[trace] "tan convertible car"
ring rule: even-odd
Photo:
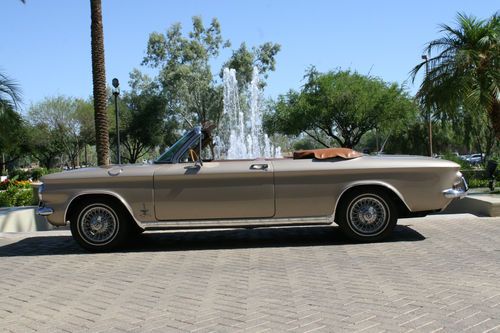
[[[84,248],[93,251],[110,250],[120,245],[130,236],[149,229],[228,228],[337,223],[346,235],[357,241],[380,241],[390,236],[398,218],[415,217],[442,210],[455,198],[461,198],[467,194],[467,185],[459,170],[459,165],[449,161],[424,157],[402,156],[369,156],[347,149],[324,149],[295,152],[292,158],[240,160],[203,160],[200,156],[204,132],[197,127],[187,133],[151,165],[113,165],[105,167],[88,168],[48,175],[42,178],[43,184],[40,188],[38,214],[45,216],[54,226],[63,226],[69,223],[73,237]],[[329,217],[324,220],[310,217]]]

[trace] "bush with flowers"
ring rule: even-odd
[[[34,204],[35,200],[33,196],[33,192],[32,187],[30,181],[13,179],[6,179],[0,183],[0,207],[25,206]]]

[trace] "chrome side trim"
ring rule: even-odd
[[[245,228],[260,227],[283,226],[312,225],[329,225],[333,222],[326,217],[315,217],[313,218],[293,218],[271,219],[259,219],[225,220],[205,220],[183,221],[173,221],[143,222],[142,225],[145,230],[157,230],[182,229],[233,228]]]
[[[38,207],[36,210],[36,214],[42,216],[48,216],[52,214],[53,214],[54,210],[52,208],[48,207]]]

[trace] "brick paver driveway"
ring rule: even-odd
[[[22,236],[0,236],[0,331],[28,332],[32,331],[53,332],[139,332],[204,331],[229,332],[243,330],[256,331],[329,332],[354,331],[378,332],[437,331],[500,332],[500,218],[479,218],[469,215],[448,215],[401,221],[391,241],[375,244],[349,244],[335,227],[321,227],[162,233],[144,234],[124,252],[103,254],[88,254],[79,249],[66,232],[34,233]]]

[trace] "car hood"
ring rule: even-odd
[[[158,166],[149,164],[129,164],[127,165],[112,165],[77,169],[60,172],[43,176],[41,179],[42,182],[60,181],[78,179],[86,179],[97,178],[121,175],[126,175],[143,176],[152,175]]]

